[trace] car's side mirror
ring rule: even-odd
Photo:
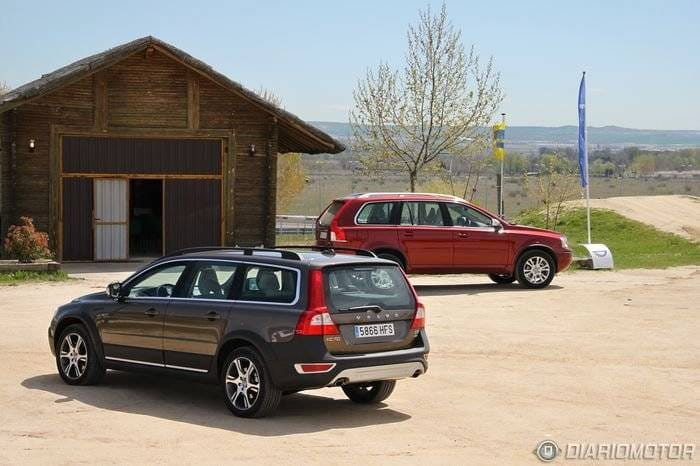
[[[492,217],[491,222],[495,232],[499,232],[503,229],[503,225],[502,224],[498,219]]]
[[[107,287],[107,294],[114,299],[119,299],[121,296],[122,286],[120,282],[112,282],[114,283],[110,283]]]

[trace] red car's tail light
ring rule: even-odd
[[[346,235],[345,230],[337,225],[337,221],[334,219],[329,226],[330,234],[329,240],[333,241],[340,242],[346,242]]]
[[[307,308],[300,317],[295,330],[295,335],[338,335],[339,331],[337,327],[333,322],[325,302],[325,298],[323,278],[323,272],[320,270],[311,270],[309,277],[309,300]]]
[[[418,302],[416,307],[416,311],[411,327],[411,329],[419,330],[424,328],[425,324],[425,307],[422,303]]]

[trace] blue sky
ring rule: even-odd
[[[34,2],[3,0],[0,6],[0,79],[14,87],[74,60],[144,35],[155,35],[201,59],[251,89],[270,88],[280,95],[286,108],[307,120],[346,121],[357,79],[382,59],[400,66],[405,50],[407,25],[416,20],[418,10],[430,3],[437,9],[441,2],[404,0],[296,1],[182,1],[154,2],[123,0],[118,2],[68,1]],[[475,44],[482,56],[494,56],[507,97],[501,110],[508,113],[511,125],[576,125],[576,93],[581,70],[588,71],[588,120],[592,126],[615,125],[639,128],[700,130],[700,62],[697,49],[700,44],[700,2],[679,0],[657,1],[521,1],[481,2],[447,0],[448,11],[455,25],[460,28],[466,45]]]

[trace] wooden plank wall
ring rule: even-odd
[[[270,192],[269,176],[277,156],[277,132],[269,115],[245,100],[157,51],[137,53],[105,70],[18,107],[15,112],[16,169],[14,175],[14,210],[3,207],[10,217],[25,215],[33,217],[38,228],[49,232],[52,243],[56,235],[50,220],[49,153],[52,125],[77,126],[102,130],[107,135],[111,129],[126,128],[195,129],[225,129],[235,131],[236,148],[228,156],[229,166],[235,174],[234,202],[228,207],[235,215],[233,234],[227,236],[230,243],[244,245],[271,244],[274,240],[274,207],[269,206]],[[4,203],[8,174],[4,169],[0,175]],[[28,146],[29,139],[36,139],[36,149],[30,153]],[[251,157],[248,150],[251,143],[256,146],[256,155]],[[2,161],[9,160],[3,143]],[[1,125],[0,131],[8,132],[7,125]],[[11,111],[4,114],[4,121],[10,115]]]

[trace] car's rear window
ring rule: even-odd
[[[319,226],[329,226],[335,216],[343,205],[345,203],[342,201],[333,201],[326,209],[323,213],[319,218]]]
[[[405,309],[414,307],[415,303],[413,295],[405,278],[398,266],[386,265],[355,265],[328,268],[325,273],[325,280],[327,303],[332,312],[341,312],[364,306],[378,306],[384,310]]]

